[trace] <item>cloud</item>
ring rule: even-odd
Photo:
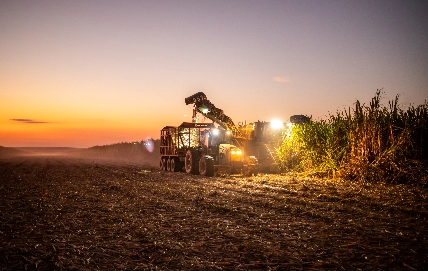
[[[285,77],[280,77],[278,76],[273,78],[274,81],[282,83],[287,83],[291,81],[289,79]]]
[[[23,123],[36,124],[41,124],[48,123],[50,122],[40,121],[39,121],[31,119],[10,119],[10,120]]]

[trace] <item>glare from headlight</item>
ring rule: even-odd
[[[272,120],[270,124],[272,129],[276,130],[279,129],[283,128],[284,125],[282,121],[278,120]]]
[[[219,130],[217,129],[213,129],[212,133],[214,134],[212,135],[218,135],[219,134]]]

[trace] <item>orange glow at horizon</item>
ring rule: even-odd
[[[127,142],[140,141],[149,138],[157,139],[159,132],[157,129],[146,129],[142,126],[125,126],[125,124],[112,124],[106,125],[106,123],[86,122],[72,123],[74,122],[57,123],[53,122],[41,123],[37,120],[21,119],[11,120],[2,121],[0,128],[0,145],[7,147],[89,147],[99,145],[105,145],[122,142]]]
[[[82,86],[77,93],[73,93],[69,86],[60,86],[32,81],[5,80],[0,83],[0,89],[7,89],[11,92],[7,94],[0,92],[0,146],[11,147],[46,147],[50,146],[71,147],[89,147],[97,145],[104,145],[122,142],[140,141],[147,138],[157,139],[161,128],[166,125],[178,125],[179,120],[171,119],[156,113],[157,104],[146,100],[135,99],[131,96],[118,93],[113,90],[105,89],[103,95],[97,95]]]
[[[144,100],[134,99],[130,97],[118,95],[118,98],[107,101],[97,97],[72,97],[72,100],[49,99],[39,95],[23,97],[15,94],[4,97],[0,94],[1,101],[0,112],[0,146],[15,147],[87,147],[112,144],[120,142],[128,142],[139,141],[149,138],[157,139],[162,128],[167,125],[178,125],[185,121],[190,121],[190,119],[185,119],[183,115],[166,112],[159,113],[159,106],[150,99]],[[24,85],[12,85],[6,86],[15,89],[15,93],[24,91]],[[191,107],[184,107],[185,112],[192,111]],[[38,85],[32,88],[39,89]],[[0,81],[0,87],[4,84]]]
[[[19,129],[12,131],[4,131],[3,128],[0,132],[0,138],[1,146],[10,147],[82,147],[84,148],[99,145],[105,145],[122,142],[127,142],[140,141],[149,138],[157,138],[158,131],[132,130],[123,130],[102,128],[94,129],[78,129],[74,128],[68,129],[46,129],[40,128],[32,129]],[[36,126],[40,124],[30,124]]]

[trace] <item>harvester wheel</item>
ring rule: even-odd
[[[249,166],[244,166],[244,168],[242,170],[242,175],[246,177],[249,177],[253,175],[256,176],[258,175],[258,170],[257,166],[247,165]]]
[[[159,168],[161,171],[165,170],[165,158],[161,157],[160,161],[159,162]]]
[[[252,176],[254,173],[254,176],[257,176],[259,170],[258,167],[258,159],[254,156],[248,156],[250,157],[246,157],[244,166],[242,170],[242,175],[247,176]]]
[[[173,156],[170,160],[170,171],[173,172],[177,172],[178,170],[178,166],[176,160],[175,156],[174,158]]]
[[[210,177],[214,176],[214,161],[212,157],[205,155],[207,156],[203,156],[199,161],[199,171],[200,175],[204,176],[208,176]]]
[[[196,150],[189,150],[186,152],[185,163],[185,167],[186,173],[188,173],[195,174],[195,175],[199,174],[199,152]]]
[[[166,171],[171,171],[171,160],[172,159],[168,158],[166,160]]]

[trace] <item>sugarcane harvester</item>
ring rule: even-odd
[[[161,170],[174,172],[183,171],[193,174],[198,174],[206,176],[214,176],[215,172],[226,173],[241,173],[245,175],[258,174],[258,161],[256,157],[246,155],[243,142],[245,139],[240,130],[233,122],[231,118],[224,114],[223,110],[216,107],[209,101],[204,93],[200,92],[185,98],[186,105],[193,104],[193,111],[192,122],[183,122],[179,127],[171,126],[166,126],[161,130],[160,141],[160,160],[159,165]],[[209,123],[199,123],[197,113],[212,121]]]

